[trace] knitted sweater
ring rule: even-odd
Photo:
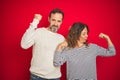
[[[96,57],[99,56],[111,56],[115,55],[115,50],[114,46],[110,46],[108,47],[110,48],[106,49],[95,44],[91,44],[93,43],[89,44],[89,47],[83,46],[80,48],[74,48],[70,50],[56,51],[55,53],[54,60],[54,64],[55,66],[59,66],[66,62],[67,64],[67,80],[97,80],[96,69]]]
[[[41,77],[43,78],[50,79],[55,78],[59,78],[61,75],[60,71],[60,67],[55,67],[53,64],[53,59],[55,50],[58,44],[64,41],[64,37],[61,35],[57,33],[52,33],[54,32],[49,31],[45,28],[39,28],[35,29],[37,26],[38,22],[36,20],[32,20],[34,21],[30,24],[30,26],[24,34],[22,38],[21,43],[22,48],[27,49],[31,47],[32,46],[33,46],[32,55],[31,65],[30,70],[31,73]]]

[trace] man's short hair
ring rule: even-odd
[[[64,15],[63,11],[59,10],[61,9],[55,8],[57,9],[53,9],[50,13],[49,17],[51,17],[51,14],[59,13],[62,14],[62,19],[64,19]]]

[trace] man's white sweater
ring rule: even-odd
[[[30,26],[24,34],[21,41],[21,47],[25,49],[27,49],[32,46],[33,46],[32,57],[30,71],[31,73],[41,77],[44,78],[50,79],[55,78],[59,78],[61,76],[60,67],[55,67],[53,64],[53,59],[55,50],[58,44],[64,41],[64,37],[61,35],[57,33],[54,33],[50,31],[45,28],[37,28],[37,23],[38,25],[39,21],[34,19],[32,23],[31,22]]]

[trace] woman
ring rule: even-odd
[[[59,45],[58,46],[55,53],[54,60],[54,64],[56,67],[59,66],[63,65],[63,63],[67,62],[67,80],[97,80],[96,69],[96,57],[99,56],[112,56],[116,54],[115,51],[114,45],[113,44],[108,35],[101,33],[100,33],[99,37],[102,38],[106,39],[107,43],[108,43],[108,47],[107,49],[99,46],[99,45],[91,43],[88,44],[87,40],[88,36],[89,29],[87,25],[79,22],[75,23],[74,23],[70,29],[70,30],[67,37],[66,41],[65,41]]]

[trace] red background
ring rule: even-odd
[[[39,27],[48,25],[48,16],[50,11],[54,8],[59,8],[63,10],[65,14],[65,18],[62,25],[60,31],[59,29],[59,33],[64,35],[66,37],[68,30],[69,26],[74,22],[78,22],[78,21],[86,23],[89,27],[90,29],[89,38],[89,42],[92,42],[100,45],[107,48],[107,44],[105,40],[101,39],[98,38],[99,33],[102,32],[108,34],[113,42],[116,48],[117,53],[116,56],[110,57],[98,57],[97,60],[97,68],[98,80],[120,80],[120,40],[119,36],[120,18],[120,1],[118,0],[67,0],[18,0],[0,0],[0,29],[1,27],[0,32],[1,37],[0,42],[1,46],[0,49],[0,76],[0,80],[29,80],[29,70],[31,57],[31,52],[32,48],[25,50],[20,47],[20,44],[21,38],[23,34],[28,27],[30,22],[32,21],[34,13],[38,13],[40,14],[44,17],[39,25]],[[62,67],[62,75],[61,80],[65,80],[66,76],[66,69],[64,64]]]

